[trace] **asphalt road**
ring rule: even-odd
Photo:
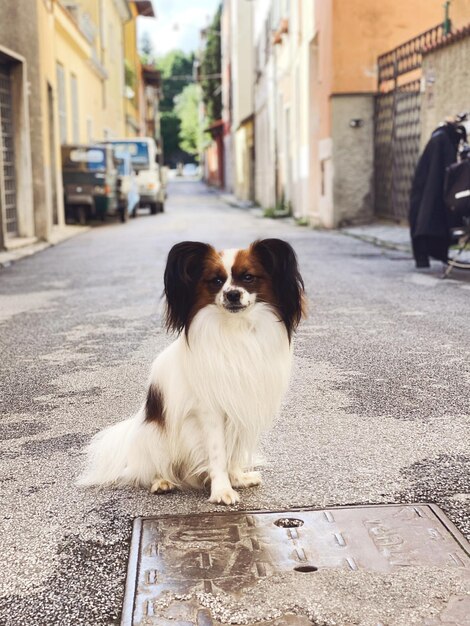
[[[191,493],[153,496],[142,490],[79,490],[73,483],[80,470],[81,450],[95,431],[133,413],[144,399],[149,365],[158,351],[172,340],[161,328],[159,309],[165,258],[171,245],[185,239],[202,240],[223,247],[244,247],[257,237],[272,236],[288,239],[297,251],[310,302],[310,315],[296,335],[296,362],[291,388],[279,420],[263,442],[267,460],[262,487],[242,492],[240,508],[269,510],[295,506],[327,506],[361,503],[436,502],[464,534],[470,535],[469,458],[470,337],[469,328],[470,277],[459,271],[448,281],[439,281],[439,266],[418,273],[406,254],[387,251],[337,233],[315,231],[281,220],[270,220],[227,206],[198,182],[173,183],[165,215],[142,215],[126,224],[108,223],[0,271],[0,390],[3,415],[0,423],[1,457],[0,517],[1,521],[0,624],[14,626],[82,625],[97,626],[119,623],[132,521],[136,515],[221,510],[207,501],[207,493]],[[347,624],[338,619],[342,599],[338,593],[335,609],[317,599],[324,624]],[[388,624],[401,624],[399,597],[388,605]],[[370,624],[365,613],[352,623]],[[443,585],[437,574],[434,584]]]

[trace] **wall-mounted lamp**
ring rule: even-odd
[[[364,123],[363,119],[357,118],[351,118],[349,122],[349,126],[352,128],[358,128],[362,127]]]

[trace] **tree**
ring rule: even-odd
[[[174,98],[191,82],[193,69],[194,57],[194,53],[186,54],[179,50],[172,50],[163,57],[157,60],[157,68],[162,72],[163,86],[163,95],[160,104],[161,111],[171,111],[174,107]]]
[[[180,120],[180,129],[179,133],[180,143],[180,147],[185,151],[193,155],[199,155],[202,148],[202,130],[200,122],[199,107],[201,96],[200,86],[196,84],[190,84],[185,87],[179,96],[176,97],[176,101],[175,110]]]
[[[165,163],[175,165],[181,155],[179,154],[180,150],[179,142],[180,120],[177,114],[173,111],[162,111],[160,117],[160,125],[163,144],[164,155]]]
[[[159,106],[161,113],[161,130],[165,163],[174,166],[179,162],[188,160],[191,156],[183,150],[179,138],[181,124],[180,119],[175,111],[175,100],[192,79],[194,55],[185,53],[179,50],[173,50],[157,60],[156,64],[162,75],[162,95]]]
[[[201,61],[201,84],[203,95],[203,99],[206,109],[206,113],[209,123],[222,118],[221,73],[221,36],[220,32],[221,24],[221,7],[220,5],[210,26],[207,30],[207,43]]]

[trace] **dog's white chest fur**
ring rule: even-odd
[[[183,342],[185,374],[195,398],[215,411],[223,411],[230,420],[251,431],[266,427],[277,411],[288,384],[291,366],[292,353],[285,328],[268,306],[258,304],[245,316],[237,316],[229,313],[221,314],[216,307],[207,307],[198,313],[193,322],[189,336],[189,344],[183,337],[179,341]]]

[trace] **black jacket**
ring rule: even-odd
[[[448,247],[450,242],[449,233],[449,221],[444,201],[444,184],[446,168],[456,161],[458,145],[462,136],[458,128],[451,124],[445,124],[434,131],[419,160],[415,172],[410,197],[410,209],[409,218],[411,235],[415,256],[426,254],[445,261],[447,257]]]

